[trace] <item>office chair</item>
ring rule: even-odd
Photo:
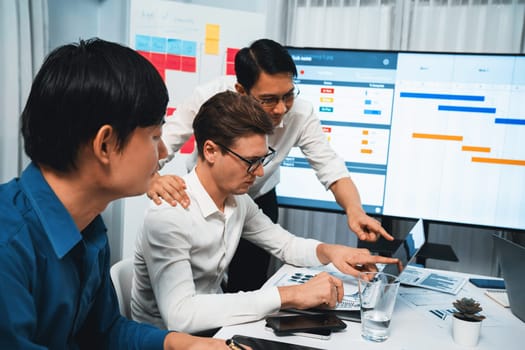
[[[111,267],[110,271],[110,275],[118,298],[119,308],[121,314],[131,320],[131,311],[130,307],[131,297],[132,282],[133,276],[133,258],[126,258],[116,263]]]

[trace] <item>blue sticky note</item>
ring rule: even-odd
[[[188,41],[184,40],[183,42],[182,40],[182,55],[196,57],[197,46],[195,41]]]
[[[167,45],[167,39],[162,37],[152,37],[152,52],[161,53],[166,53]]]
[[[135,38],[135,49],[139,51],[143,51],[150,52],[151,50],[151,38],[150,36],[142,35],[136,35]]]
[[[168,38],[167,43],[167,53],[170,54],[178,55],[182,55],[182,40],[178,39],[172,39]]]

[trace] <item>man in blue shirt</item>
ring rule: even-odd
[[[111,200],[144,193],[157,170],[159,157],[166,157],[166,149],[161,140],[161,127],[169,95],[162,79],[150,63],[130,48],[96,39],[59,47],[47,57],[35,79],[21,119],[25,150],[32,161],[20,177],[0,186],[0,349],[229,349],[224,341],[165,331],[129,320],[119,314],[117,298],[109,274],[110,255],[106,230],[100,214]]]

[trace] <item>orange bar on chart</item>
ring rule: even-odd
[[[472,157],[472,162],[488,163],[497,164],[512,165],[525,166],[525,160],[506,159],[498,158],[494,158],[476,157]]]
[[[471,146],[462,146],[462,151],[467,151],[478,152],[489,153],[491,150],[491,148],[489,147]]]
[[[461,141],[463,140],[463,136],[455,135],[435,134],[417,133],[413,133],[412,136],[413,138],[434,139],[438,140],[455,141]]]
[[[372,149],[361,149],[361,153],[368,154],[372,154]]]

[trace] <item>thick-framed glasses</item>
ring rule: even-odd
[[[282,100],[285,105],[291,104],[299,94],[301,92],[295,85],[294,88],[287,93],[281,96],[271,96],[257,97],[252,95],[252,98],[258,102],[265,108],[271,109],[275,108],[281,100]]]
[[[235,152],[229,148],[219,143],[215,142],[215,143],[228,152],[232,154],[241,160],[248,164],[247,172],[252,173],[256,171],[261,165],[264,166],[268,164],[274,157],[276,152],[272,147],[268,147],[270,151],[269,153],[259,158],[252,160],[247,159]]]

